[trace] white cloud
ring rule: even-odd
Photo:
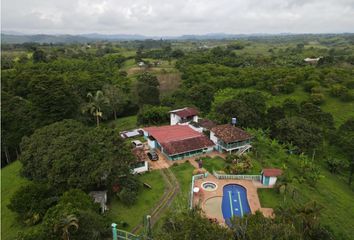
[[[90,32],[109,33],[119,33],[155,35],[201,34],[214,32],[237,33],[269,33],[292,32],[296,33],[309,32],[317,33],[326,32],[353,32],[354,20],[354,0],[348,0],[206,0],[136,0],[132,1],[112,0],[22,0],[2,0],[2,29],[30,33],[86,33]]]

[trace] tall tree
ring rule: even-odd
[[[127,101],[125,94],[123,92],[118,86],[114,85],[105,85],[103,88],[104,95],[106,96],[108,100],[108,104],[110,108],[113,113],[114,117],[114,119],[117,119],[117,115],[122,109],[126,103]]]
[[[147,72],[144,72],[144,73],[138,76],[137,79],[137,85],[136,85],[138,100],[138,104],[141,106],[145,104],[154,105],[158,105],[160,101],[159,98],[160,94],[159,89],[159,83],[157,77]]]
[[[203,84],[196,85],[189,89],[188,94],[193,103],[202,111],[205,112],[209,112],[211,104],[213,100],[214,94],[214,88],[210,85],[205,83],[201,83]]]
[[[22,171],[25,177],[37,181],[46,182],[60,190],[65,190],[69,188],[79,188],[85,190],[100,187],[109,187],[118,176],[124,175],[130,172],[130,165],[133,158],[130,151],[121,139],[113,130],[104,128],[97,128],[91,129],[76,121],[72,120],[66,120],[43,127],[37,130],[29,137],[24,138],[21,143],[22,151],[20,160],[23,164]]]
[[[258,92],[247,92],[240,94],[235,97],[224,102],[216,107],[215,111],[219,122],[230,122],[232,117],[236,117],[238,120],[238,124],[245,127],[249,127],[258,128],[264,125],[264,119],[266,107],[265,102],[265,98],[262,93]]]
[[[1,150],[5,157],[1,159],[5,159],[7,164],[9,163],[18,156],[20,152],[19,145],[23,136],[31,134],[36,125],[35,116],[35,111],[30,101],[24,99],[20,97],[11,95],[6,92],[2,91],[1,98],[2,109],[1,120],[1,146],[2,146]]]
[[[42,125],[48,124],[65,119],[73,118],[78,112],[78,100],[77,98],[68,84],[66,84],[62,78],[57,76],[40,75],[31,80],[29,86],[30,90],[29,99],[33,104],[35,108],[37,108],[39,113],[38,120],[40,120]]]
[[[298,147],[301,150],[307,152],[311,151],[318,146],[322,139],[321,129],[319,127],[303,118],[295,117],[291,117],[289,118],[285,118],[277,122],[274,133],[275,137],[279,140],[284,143],[291,143]]]

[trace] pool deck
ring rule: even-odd
[[[221,204],[223,193],[223,186],[230,184],[238,184],[246,188],[247,192],[247,196],[248,202],[253,215],[257,210],[262,212],[264,216],[268,217],[272,217],[273,213],[273,208],[262,208],[258,197],[257,188],[262,187],[260,183],[256,181],[246,180],[224,179],[217,179],[214,175],[209,174],[207,178],[199,179],[194,181],[194,187],[197,187],[201,190],[197,193],[194,193],[193,206],[200,206],[207,218],[215,219],[222,224],[226,224],[222,215]],[[206,182],[208,181],[213,182],[217,184],[217,189],[213,191],[206,191],[201,187],[202,183]]]

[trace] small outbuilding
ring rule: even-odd
[[[178,109],[169,112],[170,114],[170,125],[175,125],[179,124],[180,125],[187,124],[192,121],[197,122],[198,122],[198,112],[196,109],[188,107],[184,107],[186,108]]]
[[[95,203],[99,203],[100,205],[101,213],[103,213],[108,210],[108,208],[106,204],[107,202],[107,191],[91,191],[89,194],[93,199]]]
[[[261,181],[263,185],[267,186],[271,186],[275,185],[278,176],[282,175],[282,171],[283,170],[274,168],[272,169],[263,169],[261,173]]]

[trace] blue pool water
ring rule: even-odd
[[[230,219],[234,216],[241,217],[246,214],[249,214],[251,211],[248,203],[246,189],[240,185],[234,184],[228,184],[230,185],[225,185],[223,189],[222,210],[223,216],[225,220],[226,224],[230,225]]]

